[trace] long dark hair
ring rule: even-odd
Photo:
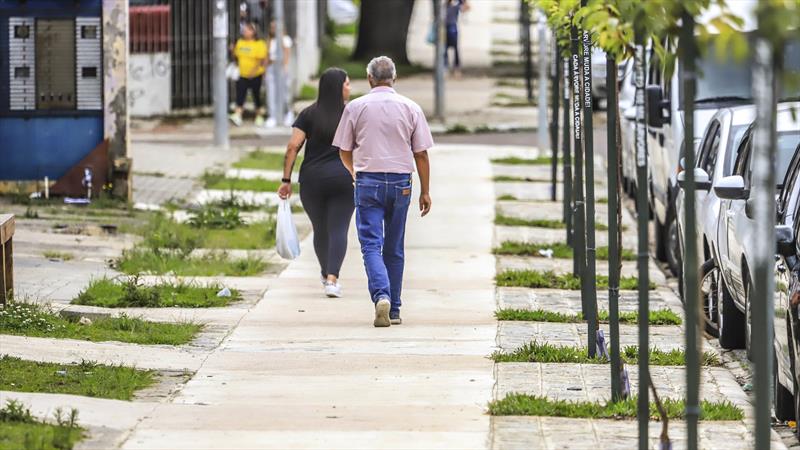
[[[344,109],[343,86],[348,76],[345,70],[338,68],[329,68],[322,73],[319,81],[318,96],[316,102],[309,107],[310,118],[313,125],[312,133],[309,139],[318,142],[331,143],[337,128]]]

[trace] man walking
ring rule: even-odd
[[[372,89],[368,94],[349,103],[345,108],[332,144],[339,148],[342,161],[355,180],[356,224],[367,276],[370,295],[375,307],[374,327],[386,327],[403,323],[400,314],[402,284],[404,265],[404,239],[407,214],[411,199],[413,173],[415,164],[419,174],[421,191],[419,205],[422,217],[427,215],[431,207],[429,188],[430,171],[427,150],[433,146],[433,139],[422,109],[413,101],[397,93],[393,88],[396,77],[396,69],[392,60],[384,55],[371,60],[367,67],[368,80]]]

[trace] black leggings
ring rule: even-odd
[[[303,206],[312,223],[314,234],[314,247],[321,269],[321,274],[324,279],[329,275],[338,277],[347,249],[348,231],[354,208],[354,191],[352,177],[330,177],[321,179],[310,177],[305,174],[300,186],[300,195]]]
[[[248,78],[240,77],[236,83],[236,105],[241,108],[245,102],[248,90],[252,91],[253,100],[257,109],[262,107],[261,89],[263,76],[259,76],[252,78]]]

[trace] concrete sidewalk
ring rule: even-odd
[[[316,262],[309,240],[305,240],[302,256],[280,275],[262,301],[245,316],[229,338],[209,357],[173,403],[161,404],[141,421],[124,444],[124,448],[482,448],[489,446],[489,417],[484,413],[493,389],[493,363],[485,357],[493,351],[495,342],[494,259],[490,253],[492,243],[493,193],[488,148],[440,146],[432,152],[434,211],[422,220],[412,202],[407,235],[407,265],[404,294],[403,325],[384,329],[372,328],[373,307],[368,297],[359,248],[353,232],[343,274],[346,298],[331,300],[323,297]]]

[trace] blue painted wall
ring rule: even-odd
[[[16,112],[8,110],[9,71],[8,66],[8,17],[24,17],[63,18],[79,16],[100,16],[102,12],[102,0],[28,0],[24,2],[17,0],[0,0],[0,162],[0,180],[27,180],[40,179],[47,176],[54,180],[60,177],[92,151],[103,139],[103,111]]]

